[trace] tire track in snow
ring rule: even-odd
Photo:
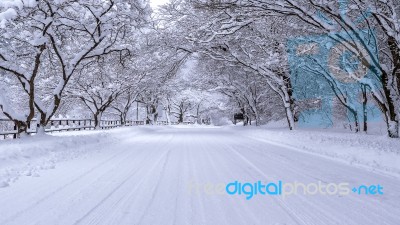
[[[155,196],[160,187],[161,179],[162,179],[164,174],[165,174],[165,170],[166,166],[168,163],[171,152],[171,150],[170,148],[166,154],[165,159],[165,160],[162,165],[161,171],[157,177],[158,178],[156,183],[152,191],[151,192],[151,196],[148,202],[144,208],[144,211],[141,216],[138,222],[138,224],[142,224],[142,220],[143,221],[145,216],[149,213],[149,209],[154,202],[155,198]],[[152,176],[152,180],[153,179],[156,177]]]
[[[299,208],[304,208],[304,204],[309,203],[308,206],[313,208],[312,215],[307,214],[303,211],[301,214],[302,217],[308,221],[312,221],[311,225],[312,224],[317,224],[324,223],[324,221],[336,221],[335,224],[339,224],[342,222],[333,216],[329,215],[325,212],[314,205],[312,205],[310,201],[308,201],[307,197],[302,195],[296,196],[296,197],[301,199],[302,206]],[[268,180],[281,180],[277,177],[274,177],[267,175],[256,165],[236,149],[245,144],[241,142],[240,143],[228,146],[229,150],[234,152],[237,156],[253,169],[258,173]],[[267,152],[270,154],[263,154],[264,156],[268,156],[268,160],[266,163],[270,164],[269,168],[273,168],[272,163],[276,163],[276,168],[285,168],[285,170],[290,170],[290,174],[298,174],[296,175],[312,178],[318,181],[316,178],[308,174],[300,173],[298,169],[294,168],[290,163],[284,164],[280,161],[276,161],[273,157],[275,155],[271,152]],[[293,207],[291,207],[282,199],[278,197],[276,199],[274,196],[273,200],[278,203],[279,206],[286,211],[291,215],[295,214],[300,215],[294,211]],[[318,218],[311,217],[315,215],[315,211],[321,212],[320,214],[325,216],[325,220],[321,221],[318,223],[314,221]],[[243,148],[248,150],[251,146],[251,152],[257,152],[261,153],[263,151],[258,148],[253,148],[253,146],[246,145],[248,146],[243,146]],[[248,174],[255,179],[259,180],[259,177],[254,176],[253,172],[247,169]],[[303,223],[308,224],[302,219],[296,220],[299,224]],[[277,172],[283,172],[278,170]],[[298,216],[294,216],[297,218]]]
[[[154,171],[160,171],[159,175],[163,174],[164,169],[167,162],[169,158],[171,151],[171,146],[166,145],[174,140],[174,136],[166,143],[162,142],[158,143],[163,147],[167,147],[167,149],[163,149],[163,151],[166,151],[158,161],[154,165],[151,169],[147,168],[143,168],[147,173],[143,175],[139,182],[135,182],[134,188],[128,193],[122,196],[119,202],[118,202],[120,206],[117,208],[130,211],[131,207],[135,201],[140,196],[144,196],[148,193],[142,193],[138,192],[140,188],[146,185],[145,182],[154,180],[158,176],[153,176]],[[126,218],[127,214],[120,215],[118,210],[115,210],[108,214],[107,224],[119,224]],[[158,185],[159,179],[156,179],[157,183],[154,187],[159,188]],[[150,195],[154,195],[153,191]],[[161,168],[158,167],[162,164]],[[96,222],[92,224],[97,224]],[[142,205],[139,206],[142,208]]]
[[[196,214],[200,216],[200,219],[199,224],[206,224],[205,207],[202,200],[200,195],[198,194],[194,194],[195,197],[193,198],[193,194],[191,189],[190,192],[190,202],[191,210],[192,212],[196,212]],[[198,174],[196,173],[198,170],[196,166],[198,162],[193,160],[192,161],[193,157],[187,157],[189,158],[191,167],[189,179],[192,179],[188,182],[193,182],[193,178],[197,177]],[[183,143],[185,143],[184,147],[187,149],[191,149],[189,144],[187,143],[191,142],[187,140]],[[195,213],[192,213],[191,216],[192,220],[193,222],[195,217],[193,217]],[[200,206],[198,207],[194,206],[196,202]],[[195,198],[196,200],[197,201],[192,200]],[[200,171],[203,169],[201,167]],[[188,188],[187,186],[184,188]],[[184,191],[188,191],[187,189]],[[199,158],[196,159],[199,160]]]
[[[278,198],[271,198],[276,202],[277,202],[280,207],[287,212],[290,217],[299,224],[305,225],[310,224],[316,224],[314,223],[309,223],[307,222],[287,204],[282,199]],[[271,179],[271,177],[267,175],[260,169],[245,157],[237,151],[233,148],[233,147],[229,146],[227,147],[233,152],[243,161],[261,175],[266,178]],[[254,175],[253,173],[249,173],[250,176],[256,179],[257,179]],[[312,218],[306,218],[309,220]]]
[[[233,157],[232,154],[228,154],[233,150],[231,148],[233,144],[232,140],[228,140],[224,141],[221,140],[222,147],[216,152],[215,157],[210,157],[210,162],[214,162],[216,159],[216,157],[219,157],[220,163],[216,168],[221,168],[222,165],[226,165],[227,159],[228,159],[232,162],[230,166],[234,165],[243,167],[244,163],[239,163],[237,157]],[[245,214],[246,218],[242,217],[243,221],[247,221],[251,218],[256,218],[257,216],[252,209],[248,207],[248,205],[243,202],[240,202],[241,206],[241,209],[237,211],[235,215],[240,215]],[[297,217],[297,214],[290,210],[286,207],[281,205],[279,201],[277,204],[292,220],[298,224],[307,224],[302,219]],[[231,167],[227,167],[224,171],[224,174],[228,173],[232,176],[229,177],[237,178],[237,174],[231,172]],[[244,167],[244,171],[247,171],[250,177],[254,178],[254,174],[251,170],[250,172],[248,167]],[[249,224],[259,224],[260,221],[254,221]],[[238,199],[229,198],[231,202],[236,201]],[[250,162],[250,166],[252,170],[255,169]],[[240,157],[238,157],[241,161],[246,160]],[[240,210],[246,210],[246,213],[241,212]],[[247,161],[245,161],[245,164],[249,165]],[[277,200],[273,198],[273,201],[277,202]],[[249,204],[251,202],[245,202]],[[254,216],[248,216],[252,214]],[[247,222],[242,224],[248,224]]]
[[[163,154],[149,167],[148,162],[153,160],[154,155],[147,155],[148,160],[143,160],[141,165],[131,170],[130,171],[127,177],[123,180],[113,189],[104,197],[90,210],[83,216],[74,223],[74,225],[77,225],[83,222],[92,215],[94,217],[87,222],[83,224],[98,224],[103,221],[105,217],[110,217],[109,212],[110,208],[114,209],[114,213],[119,207],[118,206],[123,199],[127,200],[131,196],[135,196],[137,195],[136,191],[141,185],[145,180],[152,178],[151,173],[156,169],[159,164],[169,153],[168,151]],[[129,194],[125,193],[120,196],[116,201],[109,205],[100,212],[94,212],[98,209],[108,200],[119,190],[127,183],[133,179],[137,179],[134,175],[143,170],[148,172],[143,175],[139,181],[135,181],[136,186],[132,190]],[[165,143],[159,142],[160,145]]]
[[[63,185],[47,194],[43,197],[31,204],[27,207],[19,211],[2,222],[0,224],[9,224],[22,217],[27,214],[33,214],[31,213],[41,207],[40,205],[44,204],[48,201],[54,201],[55,196],[59,195],[63,192],[75,186],[79,186],[75,190],[81,190],[82,186],[76,184],[83,183],[81,182],[84,178],[85,180],[84,184],[87,184],[88,177],[93,178],[93,174],[99,173],[99,171],[103,171],[105,167],[108,169],[107,172],[115,169],[121,164],[132,156],[138,153],[125,148],[119,148],[121,150],[92,167]],[[65,205],[66,199],[61,200],[63,201],[56,201],[58,205],[54,205],[50,210],[57,209]],[[104,173],[100,173],[95,181],[101,179]],[[69,199],[73,199],[74,195],[67,194],[62,196],[69,196]],[[35,217],[36,220],[40,219],[40,217]],[[142,144],[148,143],[152,140],[150,140]],[[116,163],[115,160],[119,160]]]
[[[22,215],[23,214],[35,208],[39,205],[52,197],[58,193],[71,186],[90,175],[91,173],[95,172],[101,167],[110,162],[122,154],[128,152],[124,150],[122,151],[117,153],[103,161],[98,164],[72,180],[46,195],[38,200],[34,203],[27,207],[17,212],[13,215],[4,220],[1,224],[7,224],[11,222]]]
[[[343,213],[337,214],[328,213],[326,212],[334,211],[348,205],[358,205],[364,208],[376,208],[379,204],[388,211],[392,208],[385,205],[381,205],[379,198],[371,198],[367,201],[359,196],[349,194],[351,195],[343,196],[336,195],[337,199],[331,196],[322,199],[325,201],[320,201],[320,198],[316,200],[301,194],[295,197],[303,200],[296,207],[300,209],[302,208],[313,209],[311,210],[303,211],[303,214],[308,214],[314,220],[326,218],[319,223],[326,223],[326,221],[336,224],[340,224],[342,220],[346,219],[349,224],[357,224],[361,221],[368,222],[368,218],[370,217],[381,218],[380,222],[391,221],[395,220],[394,216],[387,213],[383,216],[384,211],[371,210],[368,217],[365,217],[364,211],[357,212],[357,211],[350,210],[357,215],[352,215],[350,219],[347,215],[346,217],[347,211],[343,210]],[[290,174],[295,177],[304,177],[310,178],[316,182],[325,180],[327,174],[329,176],[329,171],[332,173],[332,166],[337,169],[332,174],[346,174],[340,181],[343,182],[348,177],[357,177],[356,182],[360,180],[358,177],[359,172],[364,172],[363,170],[359,170],[348,165],[344,165],[340,161],[337,165],[335,160],[322,158],[317,155],[307,154],[307,153],[303,156],[310,156],[305,160],[297,160],[293,161],[293,157],[285,159],[289,160],[284,165],[279,165],[283,162],[279,160],[277,164],[273,157],[269,162],[270,163],[276,164],[276,168],[283,168],[288,171],[284,175]],[[263,156],[274,157],[284,153],[289,154],[294,153],[299,157],[299,153],[303,157],[301,149],[294,151],[290,148],[288,149],[284,146],[279,145],[275,146],[267,141],[257,140],[251,144],[244,147],[242,143],[233,146],[237,147],[242,146],[247,149],[251,148],[251,152],[264,153]],[[328,163],[327,167],[331,170],[324,171],[315,171],[315,164],[310,162],[315,162],[316,159],[320,165],[325,165],[324,162]],[[262,145],[267,145],[271,150],[263,150]],[[317,211],[320,215],[324,215],[324,217],[315,217]],[[337,175],[330,178],[337,182]],[[366,175],[371,174],[367,171],[361,175]],[[261,143],[261,147],[255,144],[257,143]],[[370,180],[367,176],[364,180]],[[315,176],[316,172],[321,175]],[[380,176],[378,173],[373,176]],[[278,174],[283,172],[278,170]],[[275,167],[269,166],[270,169]],[[248,139],[254,140],[252,137]],[[325,167],[317,167],[322,169]],[[337,200],[340,196],[341,200]]]

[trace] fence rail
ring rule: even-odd
[[[95,121],[92,119],[52,119],[45,128],[45,132],[49,133],[56,132],[70,131],[91,130],[95,129]],[[13,138],[17,138],[18,131],[17,127],[12,120],[6,119],[0,119],[0,138],[5,139]],[[122,124],[120,120],[101,120],[99,125],[100,129],[110,129],[118,127],[127,126],[134,126],[145,125],[145,121],[139,121],[129,120]],[[28,128],[26,133],[31,134],[35,134],[36,132],[37,120],[35,119],[28,124]],[[154,125],[168,125],[168,121],[157,121]],[[192,122],[183,122],[184,125],[193,124]],[[180,124],[175,122],[171,122],[171,125],[175,125]]]

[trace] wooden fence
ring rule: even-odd
[[[95,121],[92,119],[52,119],[45,128],[45,132],[50,133],[55,132],[70,131],[91,130],[95,129]],[[0,139],[16,138],[17,136],[18,130],[13,121],[6,119],[0,119]],[[145,121],[139,121],[129,120],[123,125],[120,120],[101,120],[99,125],[101,129],[110,129],[123,126],[134,126],[145,125]],[[37,121],[34,118],[28,125],[28,134],[35,134],[36,132]],[[168,125],[168,121],[157,121],[155,125]],[[192,122],[183,122],[184,125],[193,124]],[[178,123],[172,121],[171,125],[177,125]]]

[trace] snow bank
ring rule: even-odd
[[[230,128],[236,130],[248,137],[278,145],[284,146],[294,150],[302,151],[326,157],[332,159],[337,160],[360,167],[364,167],[377,172],[386,173],[400,177],[400,140],[388,138],[384,135],[355,134],[349,131],[321,129],[317,130],[303,129],[298,129],[294,131],[290,131],[286,128],[278,128],[275,123],[272,127],[268,125],[264,127],[238,127]]]
[[[29,137],[18,140],[6,140],[0,142],[0,188],[8,186],[22,176],[40,176],[40,170],[54,169],[57,163],[108,149],[107,147],[117,142],[126,137],[125,133],[126,129],[133,129],[131,128],[122,128],[105,131],[81,131],[56,133],[52,135],[39,136]],[[130,136],[135,132],[129,131]]]

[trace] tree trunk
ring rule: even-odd
[[[286,116],[288,124],[290,130],[294,130],[295,128],[295,123],[293,115],[293,113],[290,106],[286,106],[288,107],[285,107]]]
[[[126,124],[128,112],[128,110],[123,111],[120,115],[120,122],[122,123],[119,123],[123,126],[127,125]]]
[[[243,115],[243,126],[247,126],[248,124],[248,118],[245,108],[241,108],[241,111]],[[235,122],[236,124],[236,121]]]
[[[153,114],[153,118],[154,124],[157,124],[158,118],[158,112],[157,112]]]
[[[28,133],[28,125],[26,124],[30,124],[28,122],[16,121],[14,121],[15,130],[18,132],[14,135],[14,139],[20,138],[24,136],[27,136],[28,135],[27,131]]]
[[[363,131],[366,132],[368,131],[368,122],[367,105],[368,101],[367,94],[367,90],[365,85],[363,85],[362,88],[362,97],[363,103],[362,101],[363,107]]]
[[[97,112],[93,115],[94,117],[94,124],[95,122],[94,126],[94,129],[97,130],[101,128],[101,123],[100,125],[101,121],[102,113],[98,111],[99,112]]]
[[[357,134],[360,130],[359,120],[357,111],[350,107],[347,107],[347,108],[353,116],[354,119],[355,131]]]
[[[292,101],[287,86],[282,85],[280,88],[280,89],[282,93],[281,97],[283,101],[285,109],[285,111],[288,123],[289,130],[294,130],[295,128],[295,124],[294,115],[292,109],[294,109],[293,105],[294,103],[293,99]],[[288,85],[287,83],[286,85]]]
[[[389,137],[394,138],[399,138],[399,121],[396,121],[388,120],[387,126],[388,130],[388,133]]]
[[[170,110],[168,106],[166,110],[165,109],[166,117],[168,125],[171,125],[170,112]]]
[[[258,112],[256,112],[255,117],[256,122],[255,120],[256,124],[256,126],[259,126],[260,124],[260,118],[258,114]]]
[[[44,135],[45,133],[45,128],[47,124],[47,114],[45,113],[41,113],[40,116],[40,121],[38,118],[37,125],[36,134],[39,135]]]
[[[392,138],[399,138],[399,121],[393,119],[386,104],[380,100],[377,96],[373,94],[373,97],[376,103],[377,103],[385,118],[386,126],[387,124],[387,132],[389,137]]]
[[[125,126],[125,121],[123,113],[121,113],[120,116],[120,124],[123,126]]]
[[[201,119],[199,113],[200,115],[199,110],[200,112],[200,107],[201,103],[199,103],[196,110],[196,124],[200,124],[199,125],[201,124]]]
[[[399,72],[400,64],[400,50],[395,39],[392,37],[388,37],[388,45],[390,50],[393,57],[394,64],[394,68],[392,74],[393,78],[389,79],[389,75],[385,72],[383,72],[382,77],[382,84],[385,96],[387,100],[387,104],[388,106],[386,111],[388,115],[386,115],[387,119],[388,135],[392,138],[399,138],[399,118],[400,118],[398,106],[395,101],[399,96],[398,92],[400,88],[400,70]],[[393,92],[393,88],[395,89]]]
[[[178,122],[180,125],[183,121],[183,114],[184,113],[180,112],[178,120]]]

